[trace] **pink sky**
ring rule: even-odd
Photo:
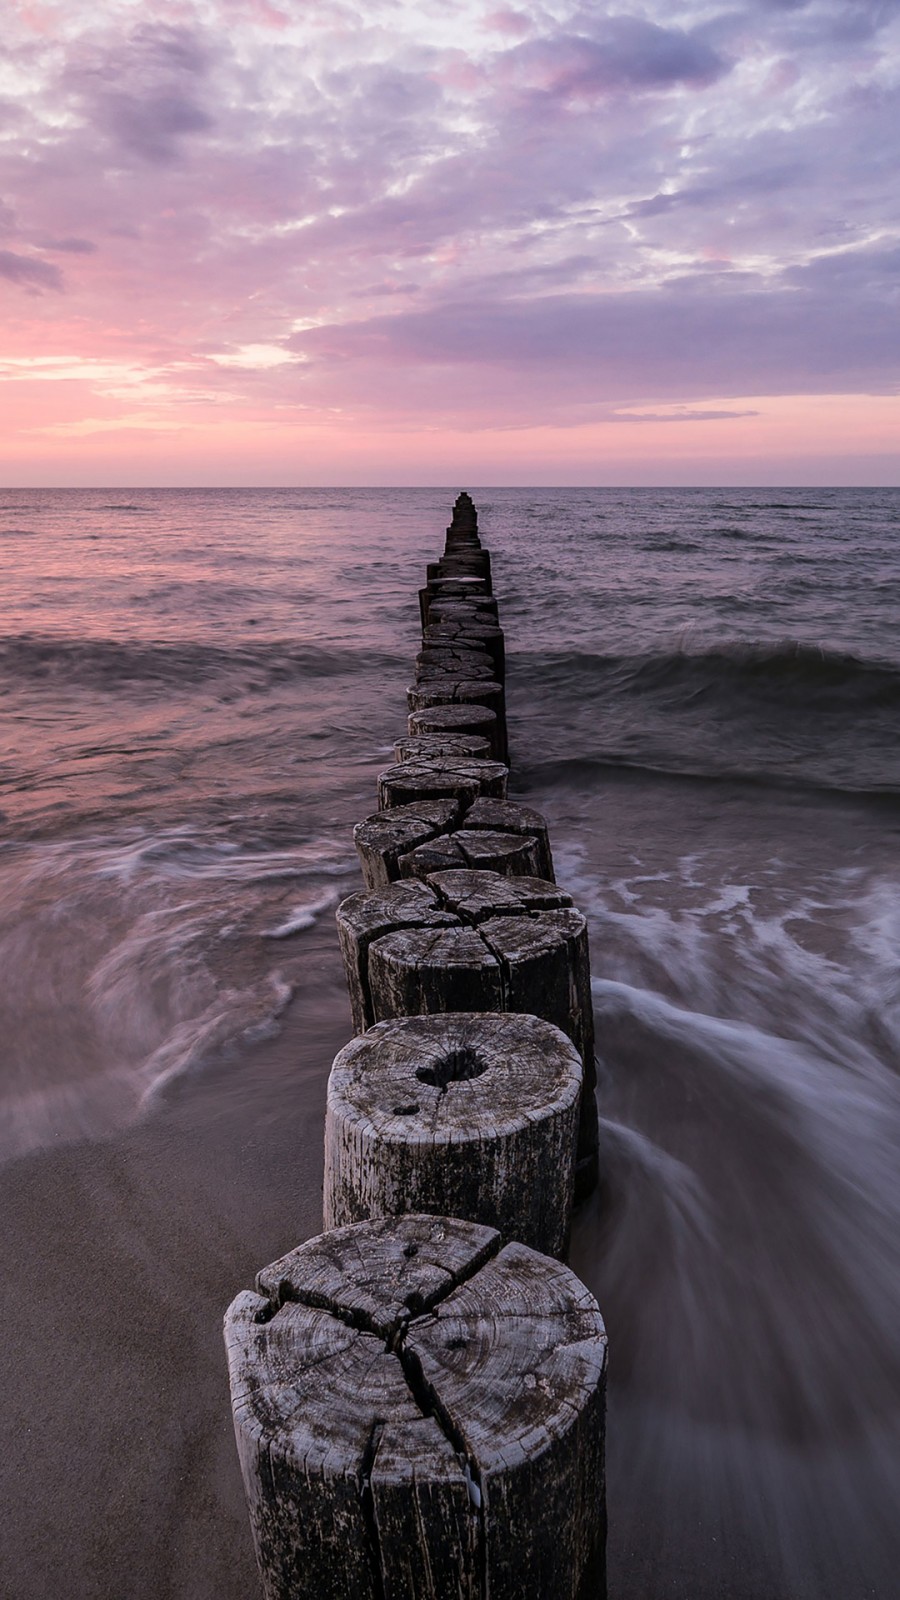
[[[900,9],[894,0],[652,0],[628,9],[560,3],[491,8],[461,0],[419,5],[213,0],[33,1],[7,5],[0,85],[0,287],[4,305],[0,482],[7,484],[550,483],[898,483]]]

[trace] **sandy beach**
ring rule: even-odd
[[[548,818],[558,879],[589,917],[599,1055],[603,1190],[575,1219],[570,1264],[596,1295],[610,1332],[609,1567],[611,1600],[895,1600],[900,1482],[897,1131],[897,670],[890,562],[896,562],[895,502],[885,495],[797,495],[793,508],[750,494],[723,510],[719,495],[503,494],[490,511],[508,638],[514,792]],[[7,1325],[0,1448],[0,1593],[19,1600],[255,1600],[259,1592],[232,1432],[221,1324],[226,1305],[269,1262],[319,1230],[326,1074],[352,1032],[332,908],[361,882],[350,839],[401,728],[417,628],[414,587],[443,497],[322,493],[307,506],[262,492],[142,498],[138,541],[96,494],[35,499],[29,577],[10,540],[3,574],[18,633],[0,649],[8,732],[0,873],[0,963],[3,967],[0,1284]],[[96,523],[105,530],[102,588],[84,575]],[[251,556],[257,591],[248,610],[246,527],[272,530]],[[869,541],[848,575],[844,529],[853,517]],[[549,564],[544,535],[551,510],[559,532]],[[785,572],[799,574],[786,612]]]
[[[331,928],[308,952],[308,993],[301,992],[280,1039],[212,1068],[143,1126],[103,1142],[78,1144],[23,1159],[0,1173],[3,1314],[7,1327],[3,1447],[0,1460],[4,1525],[4,1592],[17,1600],[44,1600],[53,1593],[75,1600],[176,1600],[248,1600],[256,1591],[256,1573],[233,1437],[221,1329],[222,1312],[239,1288],[251,1284],[257,1268],[321,1227],[321,1110],[328,1065],[350,1032],[335,940]],[[297,1084],[297,1055],[321,1060],[320,1074]]]

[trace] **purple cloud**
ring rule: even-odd
[[[137,29],[121,43],[111,40],[86,52],[86,59],[77,61],[64,73],[64,86],[80,100],[87,122],[109,136],[120,150],[152,164],[168,165],[180,157],[182,136],[212,129],[213,119],[201,101],[202,86],[211,66],[211,52],[201,38],[186,27],[145,26]]]
[[[184,0],[179,27],[160,22],[123,26],[121,8],[102,1],[61,39],[21,34],[11,46],[23,68],[13,122],[22,136],[0,141],[0,193],[8,197],[5,276],[23,289],[60,289],[63,279],[40,250],[63,253],[72,338],[167,371],[169,388],[207,386],[231,401],[434,418],[532,417],[571,420],[573,409],[679,402],[770,392],[891,392],[898,352],[894,252],[900,242],[900,200],[896,180],[900,77],[891,50],[897,0],[642,0],[641,15],[566,1],[488,9],[460,0],[451,17],[432,0],[397,23],[389,6],[317,0],[284,11],[282,27],[263,0],[224,0],[217,18],[200,0]],[[252,350],[293,350],[309,358],[253,371]],[[57,307],[46,294],[34,314],[48,324]]]
[[[60,239],[46,239],[40,241],[41,249],[65,253],[86,255],[96,253],[97,245],[88,239],[77,237],[69,237]]]
[[[536,398],[547,405],[641,401],[651,396],[681,398],[769,393],[894,392],[900,354],[900,316],[884,291],[885,283],[900,287],[900,250],[870,250],[845,264],[853,287],[837,319],[832,276],[821,263],[789,273],[773,286],[749,275],[734,281],[729,273],[708,274],[701,284],[692,276],[646,292],[550,295],[507,303],[467,300],[300,333],[289,343],[324,366],[356,364],[362,369],[375,360],[394,373],[398,392],[415,386],[401,377],[406,369],[425,368],[444,375],[449,394],[484,388],[492,371],[498,375],[497,393],[525,392],[536,382]]]
[[[36,257],[30,257],[6,250],[0,250],[0,277],[24,286],[32,292],[40,292],[44,289],[59,291],[63,290],[63,280],[57,267]]]
[[[505,53],[496,63],[492,71],[502,81],[564,101],[589,98],[618,91],[653,91],[684,85],[698,87],[714,83],[730,70],[729,63],[705,41],[679,28],[664,27],[636,17],[622,15],[593,18],[584,32],[562,31],[522,43]]]

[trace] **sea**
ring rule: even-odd
[[[351,1034],[334,927],[334,906],[361,885],[351,826],[375,809],[375,779],[404,729],[425,564],[439,555],[456,492],[473,493],[506,633],[512,793],[548,816],[558,878],[589,918],[600,1076],[602,1188],[576,1217],[571,1262],[600,1301],[611,1339],[608,1456],[611,1600],[897,1600],[900,1546],[900,489],[498,489],[459,484],[437,489],[0,490],[0,971],[0,1152],[13,1279],[24,1286],[12,1342],[28,1346],[16,1434],[16,1600],[60,1582],[70,1600],[158,1595],[247,1600],[255,1581],[227,1415],[219,1326],[225,1304],[264,1263],[317,1229],[325,1087],[332,1056]],[[171,1305],[183,1307],[213,1399],[192,1401],[191,1360],[175,1354],[174,1311],[152,1324],[161,1364],[185,1362],[171,1397],[142,1391],[141,1317],[175,1261]],[[99,1297],[132,1292],[128,1340],[105,1356],[68,1299],[75,1250]],[[91,1432],[97,1385],[109,1389],[96,1467],[72,1480],[63,1462],[73,1433]],[[165,1411],[148,1459],[135,1416]],[[147,1522],[166,1473],[186,1487]],[[39,1407],[43,1442],[36,1457],[22,1442]],[[166,1583],[147,1577],[166,1543]],[[71,1529],[108,1528],[80,1544]]]

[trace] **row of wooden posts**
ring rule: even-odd
[[[378,809],[354,829],[366,889],[342,902],[336,915],[356,1037],[337,1055],[329,1078],[325,1139],[324,1232],[258,1273],[256,1291],[238,1294],[225,1319],[235,1429],[264,1595],[270,1600],[594,1600],[605,1595],[605,1331],[595,1299],[564,1264],[572,1208],[597,1182],[597,1123],[589,958],[585,919],[555,882],[547,825],[539,813],[508,798],[504,638],[473,501],[458,496],[444,551],[420,593],[423,640],[409,697],[408,729],[378,782]]]

